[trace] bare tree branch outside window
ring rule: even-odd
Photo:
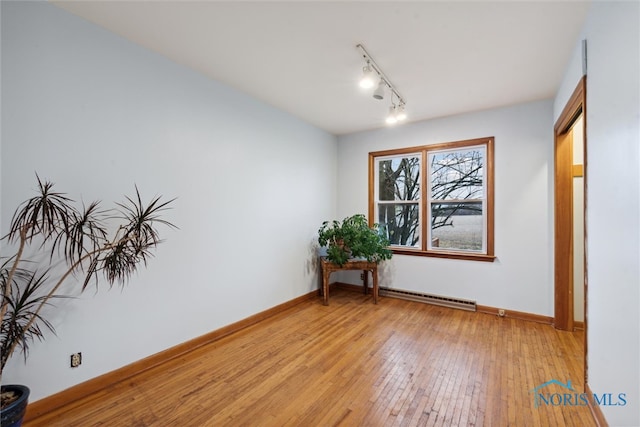
[[[482,221],[483,205],[482,200],[484,196],[483,175],[484,156],[482,149],[469,149],[465,150],[432,153],[429,157],[430,185],[430,201],[432,245],[442,248],[470,250],[481,250],[483,242],[482,234],[483,226]]]
[[[379,151],[369,153],[369,210],[370,220],[376,222],[389,240],[395,253],[408,255],[429,256],[493,262],[495,258],[494,249],[494,136]]]
[[[389,239],[392,245],[414,246],[418,244],[420,235],[419,230],[420,170],[420,157],[404,157],[379,161],[379,201],[391,203],[379,203],[378,222],[385,227]]]
[[[454,229],[460,223],[469,223],[470,218],[461,218],[482,215],[483,211],[482,199],[484,195],[483,184],[484,153],[482,149],[473,148],[456,151],[440,151],[429,155],[430,219],[432,245],[437,247],[478,250],[482,248],[482,235],[478,236],[477,230],[473,230],[473,235],[460,238],[460,232],[454,240],[446,238],[445,233],[435,231],[442,228]],[[421,233],[419,216],[421,195],[420,180],[420,155],[407,155],[378,161],[378,215],[377,222],[386,228],[387,235],[392,245],[415,247],[419,245]],[[471,229],[477,228],[477,222],[481,227],[481,221],[472,222]]]

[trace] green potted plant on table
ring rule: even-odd
[[[116,281],[123,286],[131,275],[152,256],[152,251],[161,241],[155,225],[175,226],[160,216],[173,200],[162,202],[158,196],[148,204],[144,205],[136,186],[136,196],[120,203],[113,210],[102,210],[96,201],[79,210],[65,194],[52,191],[53,183],[38,178],[38,194],[22,203],[14,212],[8,233],[0,239],[12,249],[12,255],[3,257],[0,269],[1,304],[0,309],[1,324],[0,333],[0,381],[7,361],[18,348],[27,359],[30,341],[44,339],[44,329],[55,333],[53,325],[45,318],[44,308],[51,305],[53,299],[62,297],[61,287],[71,275],[81,277],[81,292],[93,281],[98,286],[98,278],[103,277],[111,288]],[[30,389],[21,385],[2,385],[1,425],[5,427],[21,425]]]
[[[335,220],[331,222],[324,221],[318,231],[318,242],[321,247],[326,247],[328,260],[341,266],[345,264],[350,258],[363,258],[370,262],[377,262],[392,258],[392,251],[388,248],[389,240],[385,237],[383,228],[377,222],[370,226],[364,214],[356,214],[341,221]]]

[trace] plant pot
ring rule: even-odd
[[[30,391],[28,387],[21,385],[3,385],[0,392],[4,393],[7,391],[14,391],[19,397],[5,407],[1,409],[0,416],[1,419],[0,426],[5,427],[21,427],[26,410]]]

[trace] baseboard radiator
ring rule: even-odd
[[[385,296],[392,297],[431,304],[441,306],[475,312],[477,309],[475,301],[429,294],[422,293],[411,291],[381,287],[379,289],[380,295]]]

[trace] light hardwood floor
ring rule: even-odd
[[[51,426],[337,426],[595,426],[587,406],[534,406],[534,388],[549,380],[571,381],[576,392],[583,392],[582,363],[582,333],[557,331],[552,326],[383,297],[377,306],[372,304],[371,297],[344,290],[332,290],[329,306],[323,306],[321,298],[307,301],[262,322],[86,398],[27,423],[26,427]],[[553,384],[546,392],[565,393]]]

